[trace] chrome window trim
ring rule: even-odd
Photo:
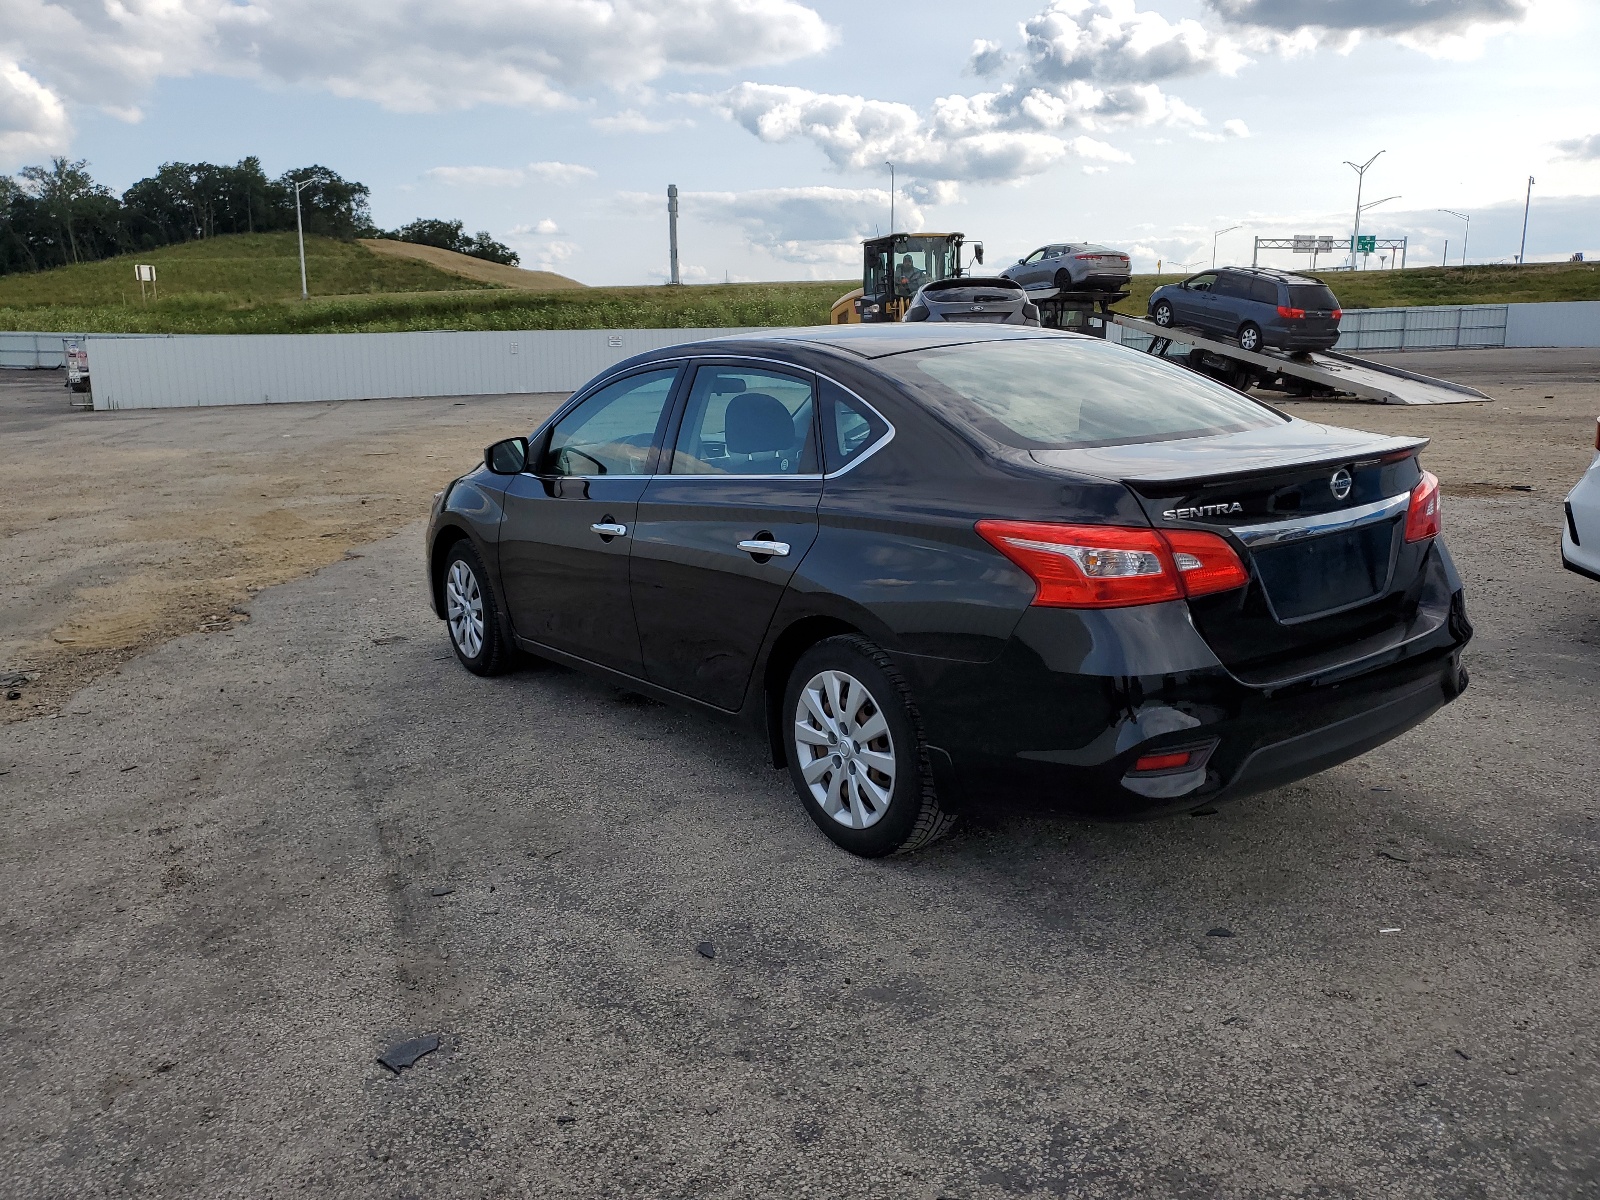
[[[629,374],[647,371],[658,366],[689,363],[704,359],[723,359],[741,362],[757,362],[811,373],[819,380],[825,379],[844,392],[883,422],[887,432],[863,452],[835,472],[818,474],[749,474],[733,475],[693,474],[675,475],[659,471],[647,476],[570,475],[559,478],[591,480],[626,478],[652,478],[662,476],[676,480],[833,480],[845,474],[889,444],[895,437],[896,427],[878,410],[852,389],[820,371],[800,364],[758,356],[738,354],[699,354],[657,360],[641,365]],[[550,425],[611,381],[607,380],[571,400],[541,426],[540,430]],[[819,447],[825,460],[826,447]]]
[[[1269,523],[1231,527],[1230,532],[1252,550],[1291,543],[1390,519],[1400,515],[1408,509],[1411,497],[1410,492],[1350,509]]]

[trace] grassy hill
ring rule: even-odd
[[[363,244],[307,238],[310,301],[299,301],[299,268],[292,233],[222,237],[34,275],[0,277],[0,329],[75,332],[221,333],[371,332],[430,330],[649,328],[806,325],[826,323],[831,302],[856,284],[838,281],[668,287],[584,287],[561,276],[497,266],[447,252],[387,243],[376,253]],[[1347,308],[1520,301],[1600,300],[1600,264],[1543,264],[1335,273],[1324,276]],[[1151,289],[1181,277],[1136,276],[1122,311],[1142,315]],[[158,267],[160,300],[141,302],[132,266],[147,261]]]

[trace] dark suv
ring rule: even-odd
[[[1337,299],[1328,287],[1317,279],[1273,270],[1241,267],[1209,271],[1156,289],[1149,298],[1149,315],[1156,325],[1189,327],[1235,339],[1243,350],[1255,351],[1267,346],[1292,351],[1329,350],[1338,341],[1341,310]]]

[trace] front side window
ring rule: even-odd
[[[1190,290],[1199,291],[1210,291],[1218,279],[1215,273],[1207,273],[1196,276],[1185,282],[1184,286]]]
[[[1029,265],[1037,263],[1043,260],[1046,256],[1049,249],[1048,246],[1037,250],[1026,257],[1023,261],[1024,265]]]
[[[542,474],[565,476],[638,475],[651,473],[658,428],[679,370],[675,368],[630,375],[599,390],[558,421],[552,432]]]
[[[670,471],[676,475],[785,475],[816,474],[813,385],[807,377],[740,366],[709,365],[698,368],[685,408]]]
[[[1067,449],[1192,438],[1275,426],[1288,419],[1222,385],[1186,369],[1139,352],[1091,339],[1042,338],[979,342],[896,355],[880,360],[881,368],[896,376],[931,406],[1000,443],[1024,449]]]

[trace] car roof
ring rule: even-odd
[[[1222,268],[1216,268],[1217,272],[1225,271],[1242,274],[1258,276],[1286,282],[1317,284],[1324,282],[1313,277],[1273,268],[1231,266]]]
[[[703,356],[731,353],[734,347],[814,347],[869,360],[910,352],[979,342],[1043,338],[1081,340],[1084,335],[1020,326],[986,328],[982,325],[931,323],[887,323],[883,324],[851,324],[771,329],[737,334],[670,347],[653,353],[666,357]]]

